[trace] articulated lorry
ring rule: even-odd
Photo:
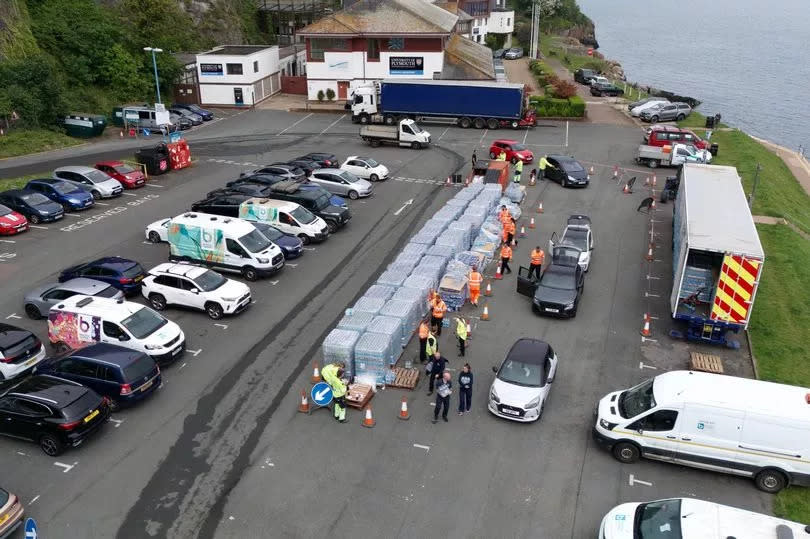
[[[679,171],[680,181],[673,217],[673,284],[670,301],[672,318],[686,322],[688,339],[725,345],[727,331],[737,332],[748,327],[764,261],[764,253],[743,189],[740,177],[734,167],[686,163]]]
[[[451,121],[464,128],[493,129],[500,127],[532,127],[537,123],[534,111],[527,106],[527,95],[524,85],[485,81],[412,80],[404,81],[384,80],[380,82],[359,86],[354,89],[349,100],[353,122],[364,124],[383,123],[387,125],[394,125],[404,118],[414,119],[420,122],[439,121]]]

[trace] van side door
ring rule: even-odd
[[[682,412],[682,416],[678,426],[678,438],[676,460],[681,462],[700,467],[717,466],[733,470],[738,467],[736,455],[743,425],[744,413],[740,411],[693,404],[686,404]]]
[[[789,473],[810,474],[810,465],[807,460],[810,453],[810,441],[807,436],[808,422],[791,419],[784,419],[770,415],[762,415],[750,412],[744,418],[740,437],[737,444],[737,466],[745,471],[770,466],[777,468]]]
[[[668,461],[674,458],[677,437],[676,424],[678,419],[679,411],[671,408],[659,408],[632,422],[626,428],[641,445],[644,456],[655,459]]]

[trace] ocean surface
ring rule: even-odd
[[[696,98],[702,102],[698,110],[707,115],[721,113],[725,123],[790,148],[810,147],[810,0],[641,0],[578,0],[581,10],[594,21],[601,54],[622,64],[627,80]]]

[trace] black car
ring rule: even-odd
[[[55,221],[64,218],[64,209],[60,204],[53,201],[42,194],[29,189],[14,189],[0,193],[0,203],[23,215],[33,224]]]
[[[271,174],[252,174],[248,175],[243,175],[236,179],[226,183],[226,187],[233,188],[242,184],[260,184],[268,186],[275,184],[281,181],[286,181],[283,177]]]
[[[297,159],[308,159],[314,161],[320,165],[319,168],[336,168],[340,166],[340,162],[337,156],[329,153],[312,152]]]
[[[105,282],[122,291],[126,295],[131,295],[139,292],[141,288],[141,281],[148,275],[138,262],[120,257],[114,256],[100,258],[96,260],[66,268],[60,273],[58,281],[63,282],[80,277],[93,279]]]
[[[582,69],[577,69],[574,73],[574,78],[576,82],[589,86],[594,77],[598,76],[597,72],[591,69],[580,68]]]
[[[303,243],[301,239],[293,235],[284,233],[277,228],[265,222],[256,221],[251,223],[268,239],[278,246],[281,250],[286,260],[297,258],[303,253]]]
[[[319,163],[309,159],[300,157],[286,162],[285,164],[301,169],[307,177],[311,175],[312,172],[320,167]]]
[[[214,117],[213,113],[208,110],[202,108],[198,105],[194,104],[184,104],[174,103],[171,108],[183,108],[189,110],[194,113],[200,115],[204,121],[211,121]]]
[[[266,198],[270,188],[268,185],[257,183],[237,183],[213,190],[207,193],[206,198],[210,198],[218,196],[229,195],[233,194],[248,195],[255,197]]]
[[[68,447],[78,446],[107,422],[111,411],[109,399],[76,382],[48,375],[34,375],[10,387],[0,397],[0,434],[38,443],[43,452],[52,457],[58,456]]]
[[[613,84],[609,83],[595,83],[591,85],[590,92],[593,96],[619,96],[624,94],[623,89]]]
[[[575,159],[569,156],[555,154],[547,156],[547,161],[552,165],[546,167],[544,171],[544,178],[560,183],[562,187],[571,187],[575,186],[582,187],[586,187],[589,183],[588,174],[584,167]]]
[[[565,245],[554,247],[551,264],[543,271],[539,280],[529,273],[530,269],[522,266],[518,270],[517,285],[517,292],[532,298],[532,307],[534,312],[541,315],[572,318],[576,315],[578,305],[584,286],[584,273],[579,264],[580,249],[570,246]]]
[[[302,182],[306,180],[306,176],[304,171],[298,167],[282,163],[276,163],[264,166],[261,168],[254,170],[252,174],[269,174],[279,176],[286,179]]]

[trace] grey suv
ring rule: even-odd
[[[673,102],[664,104],[642,111],[640,117],[642,120],[653,123],[660,121],[676,120],[679,121],[684,119],[691,113],[692,109],[687,103],[681,102]]]

